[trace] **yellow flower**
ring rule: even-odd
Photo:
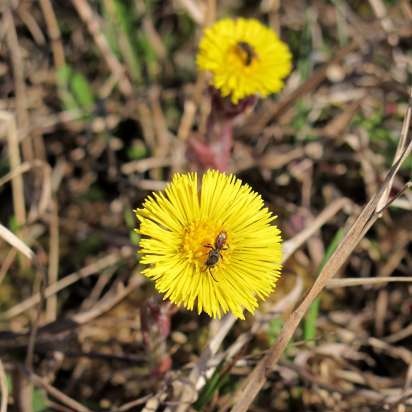
[[[197,60],[197,64],[200,69],[211,72],[213,86],[219,90],[224,97],[229,96],[234,104],[246,97],[257,94],[263,96],[279,91],[283,86],[283,79],[291,72],[291,54],[286,44],[281,41],[273,31],[254,19],[239,19],[224,19],[219,21],[207,28],[200,42]]]
[[[200,190],[198,186],[198,177],[196,173],[176,174],[163,192],[155,193],[146,199],[142,208],[135,211],[140,224],[138,232],[141,236],[140,245],[141,263],[148,265],[143,271],[144,275],[155,281],[155,287],[167,299],[190,310],[196,306],[199,314],[203,311],[216,319],[231,311],[236,317],[244,319],[243,310],[253,313],[258,304],[257,298],[266,298],[274,288],[281,268],[281,241],[279,228],[271,224],[276,218],[264,205],[262,197],[234,176],[209,169],[203,176]]]

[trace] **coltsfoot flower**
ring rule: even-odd
[[[144,275],[155,281],[155,287],[167,299],[190,310],[196,307],[199,314],[203,311],[213,318],[219,318],[227,312],[232,312],[236,317],[244,319],[244,310],[253,313],[258,305],[258,299],[265,299],[274,288],[281,270],[281,240],[279,228],[272,224],[276,217],[265,207],[261,196],[234,176],[210,170],[204,174],[199,189],[197,173],[176,174],[163,192],[155,193],[146,199],[142,208],[135,211],[140,224],[138,232],[142,237],[139,244],[142,263],[148,265],[143,271]]]
[[[200,69],[212,73],[212,85],[220,91],[223,97],[230,96],[232,102],[236,104],[240,100],[252,95],[266,96],[271,93],[279,91],[283,86],[283,79],[291,72],[291,54],[287,45],[279,39],[275,32],[254,19],[236,18],[238,19],[222,19],[206,29],[200,42],[197,58],[197,64]]]

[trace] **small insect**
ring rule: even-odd
[[[255,51],[252,46],[248,43],[244,41],[239,41],[236,46],[242,55],[245,59],[244,60],[245,65],[248,66],[252,63],[253,59],[257,57]]]
[[[224,230],[218,233],[215,239],[214,245],[209,244],[203,245],[211,249],[208,254],[205,264],[212,278],[216,281],[211,271],[218,262],[220,258],[224,259],[220,251],[228,249],[225,246],[227,239],[227,234]]]

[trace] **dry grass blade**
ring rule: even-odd
[[[1,360],[0,361],[0,387],[1,395],[0,408],[0,412],[7,412],[8,394],[7,380],[3,364]]]
[[[204,23],[205,19],[205,11],[202,6],[203,6],[200,2],[193,0],[177,0],[180,5],[190,16],[198,25],[202,25]]]
[[[49,230],[50,235],[49,246],[49,254],[48,279],[48,284],[54,284],[58,281],[59,261],[60,252],[59,251],[59,224],[58,207],[57,202],[54,201],[52,204],[52,211],[50,219]],[[57,296],[58,295],[54,294],[47,299],[46,304],[46,319],[50,322],[56,319],[57,315]]]
[[[7,8],[4,13],[4,23],[7,27],[6,37],[13,68],[13,73],[15,82],[16,100],[16,110],[19,128],[27,129],[29,124],[29,116],[27,108],[27,98],[24,67],[25,68],[22,52],[20,47],[13,16],[11,9]],[[25,139],[22,143],[22,147],[24,160],[28,161],[34,159],[32,139]]]
[[[393,276],[389,277],[385,277],[365,278],[354,278],[334,279],[330,279],[326,287],[329,289],[336,288],[357,286],[364,285],[373,285],[380,284],[388,282],[399,282],[412,283],[412,277],[400,276]]]
[[[96,273],[110,266],[114,265],[122,259],[133,254],[129,249],[126,252],[120,253],[119,252],[110,254],[85,267],[79,271],[73,273],[63,278],[58,282],[47,287],[44,292],[45,297],[48,298],[81,279]],[[5,319],[10,319],[17,316],[39,303],[41,299],[40,293],[37,293],[6,311],[2,316]]]
[[[104,313],[110,310],[128,295],[135,290],[143,283],[144,279],[142,276],[136,275],[130,280],[128,285],[119,284],[114,287],[103,297],[99,303],[93,306],[90,310],[77,314],[73,316],[72,320],[81,325],[87,323],[100,316]]]
[[[391,168],[384,182],[380,191],[374,195],[363,209],[333,254],[325,265],[306,296],[300,304],[292,313],[286,321],[278,338],[270,349],[268,353],[257,365],[236,393],[232,412],[243,412],[247,411],[249,407],[265,383],[267,378],[273,370],[303,317],[314,300],[326,286],[328,282],[338,271],[350,255],[359,242],[379,217],[379,213],[376,211],[379,203],[387,191],[401,164],[411,152],[412,148],[412,139],[408,139],[407,145],[403,139],[400,143],[404,148],[400,155]],[[410,121],[410,112],[412,109],[412,102],[410,99],[408,111],[408,115],[405,118],[403,130],[409,131]]]
[[[412,335],[412,324],[411,324],[397,332],[385,337],[385,341],[387,341],[389,343],[394,343],[404,339],[407,338]]]
[[[379,20],[382,27],[387,33],[390,33],[394,31],[394,25],[391,19],[388,15],[386,7],[384,1],[380,0],[369,0],[369,2],[376,16]]]
[[[13,170],[0,178],[0,187],[6,183],[11,180],[13,186],[14,181],[19,178],[22,179],[21,175],[30,171],[34,169],[41,169],[43,174],[42,179],[41,192],[38,206],[32,210],[27,220],[31,222],[35,221],[38,217],[43,215],[51,203],[52,199],[51,192],[51,168],[49,164],[40,160],[36,159],[30,162],[25,162],[13,168]]]
[[[27,374],[24,373],[23,369],[17,366],[13,369],[12,376],[12,392],[13,402],[15,406],[16,410],[23,412],[33,412],[32,403],[32,398],[33,388],[28,378]]]
[[[312,236],[327,222],[334,216],[343,208],[350,205],[350,200],[346,198],[341,198],[334,201],[313,220],[310,225],[297,235],[291,239],[285,242],[283,248],[283,261],[285,261],[300,247]]]
[[[31,213],[28,220],[33,221],[35,220],[45,212],[51,202],[51,168],[49,164],[40,160],[36,159],[30,162],[25,162],[13,168],[12,171],[5,175],[0,178],[0,187],[9,181],[12,181],[12,186],[16,179],[20,178],[22,180],[21,175],[33,169],[38,168],[43,172],[42,181],[42,188],[40,196],[39,203],[36,209],[35,208],[35,213]]]
[[[408,140],[408,136],[410,125],[412,113],[412,103],[410,102],[403,124],[401,132],[400,139],[395,155],[393,162],[393,166],[398,162],[397,171],[400,166],[399,160],[403,155],[403,154],[407,149]],[[384,207],[388,202],[389,195],[392,187],[393,181],[395,173],[390,181],[390,182],[385,189],[382,194],[377,205],[376,210],[380,211],[384,209]],[[411,91],[412,94],[412,88]]]
[[[53,386],[48,383],[43,379],[37,375],[31,372],[28,372],[30,380],[32,381],[34,385],[43,388],[48,394],[73,410],[79,412],[91,412],[91,410],[68,396]]]
[[[65,62],[64,50],[61,38],[60,30],[56,16],[54,12],[52,4],[50,0],[40,0],[40,6],[42,10],[43,15],[46,22],[48,32],[51,40],[51,44],[53,55],[54,63],[57,68],[64,66]]]
[[[7,135],[9,154],[11,173],[19,167],[21,162],[15,118],[12,114],[4,111],[0,111],[0,119],[7,123]],[[26,216],[25,205],[24,188],[22,176],[20,174],[16,174],[12,180],[13,202],[17,223],[21,225],[25,224]]]
[[[14,247],[30,260],[32,260],[34,255],[33,251],[20,239],[13,233],[11,231],[1,224],[0,225],[0,237],[2,238],[12,246]]]
[[[180,412],[186,411],[191,402],[195,401],[197,397],[197,392],[199,379],[203,377],[209,368],[211,363],[217,364],[214,356],[217,352],[223,340],[234,324],[236,320],[232,315],[226,315],[225,318],[220,321],[216,321],[216,324],[219,325],[217,333],[209,342],[203,351],[199,360],[190,373],[189,380],[193,385],[185,385],[183,388],[182,394],[179,400],[179,405],[176,410]],[[204,384],[204,379],[202,383]]]
[[[6,256],[3,261],[0,267],[0,284],[2,283],[9,269],[13,263],[17,255],[17,250],[15,249],[11,249]]]
[[[330,62],[320,69],[314,72],[310,78],[291,93],[275,103],[268,103],[262,112],[255,115],[250,122],[251,126],[245,130],[247,134],[259,134],[273,118],[282,114],[289,109],[294,102],[300,97],[308,93],[313,90],[325,79],[328,67],[338,62],[357,47],[357,43],[353,42],[352,43],[338,51],[335,57]]]

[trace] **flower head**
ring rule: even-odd
[[[142,208],[135,211],[140,224],[139,234],[143,236],[139,244],[142,263],[148,265],[143,272],[145,276],[154,280],[156,289],[175,304],[182,305],[191,311],[196,306],[199,314],[203,311],[216,319],[231,311],[236,317],[244,319],[244,309],[253,313],[258,304],[257,298],[263,299],[268,296],[275,286],[281,266],[281,241],[279,228],[270,224],[275,218],[264,205],[261,196],[234,176],[210,170],[203,177],[199,190],[197,173],[176,174],[163,192],[155,193],[146,199]]]
[[[224,19],[219,21],[207,28],[200,42],[197,62],[198,68],[212,73],[212,83],[221,93],[223,97],[229,96],[234,104],[246,97],[257,94],[263,96],[279,91],[284,85],[282,79],[288,75],[291,69],[291,54],[286,44],[281,41],[273,31],[254,19]]]

